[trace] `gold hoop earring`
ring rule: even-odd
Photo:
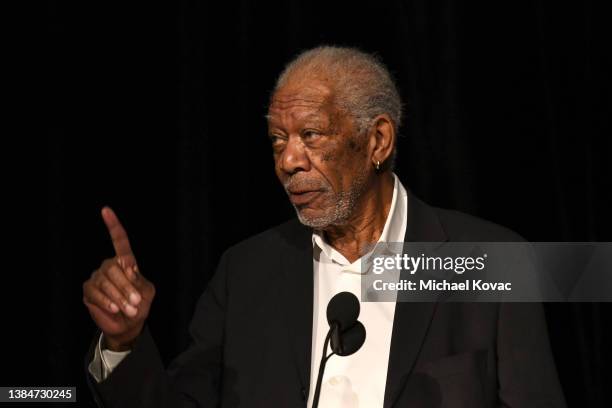
[[[375,165],[375,169],[378,170],[380,170],[380,161],[377,160]]]

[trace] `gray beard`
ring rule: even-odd
[[[345,225],[348,221],[353,213],[359,199],[365,190],[367,179],[367,173],[365,172],[356,177],[348,190],[335,194],[333,206],[325,211],[323,215],[316,217],[310,217],[305,215],[294,205],[299,221],[304,225],[316,229],[324,229],[330,226],[338,226]]]

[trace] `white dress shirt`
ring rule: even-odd
[[[366,327],[366,340],[362,347],[354,354],[346,357],[334,356],[327,361],[322,384],[319,404],[319,408],[349,408],[364,407],[371,408],[383,406],[391,339],[395,309],[395,302],[360,302],[361,309],[359,319]],[[310,389],[307,407],[311,407],[325,338],[329,328],[326,316],[326,310],[329,300],[336,294],[343,291],[348,291],[361,298],[361,258],[351,263],[325,241],[320,233],[316,231],[312,234],[313,250],[313,271],[314,275],[313,322]],[[379,242],[403,242],[407,221],[407,192],[394,173],[394,187],[392,201]],[[92,361],[88,368],[93,377],[99,382],[105,379],[130,351],[116,352],[102,348],[103,337],[101,334]]]
[[[360,302],[360,311],[359,320],[366,327],[366,339],[362,347],[354,354],[344,357],[334,355],[327,361],[323,378],[318,408],[368,408],[383,407],[391,339],[395,309],[395,301],[392,302]],[[361,300],[361,258],[351,263],[324,240],[322,234],[316,231],[312,234],[313,244],[314,289],[310,389],[308,403],[308,407],[312,406],[323,346],[329,328],[326,313],[328,303],[333,296],[340,292],[347,291],[355,294]],[[383,230],[378,242],[403,242],[407,223],[407,192],[394,173],[394,188],[392,201]],[[329,345],[326,355],[332,351]]]
[[[88,369],[91,374],[97,382],[103,381],[114,369],[130,352],[130,350],[121,352],[117,352],[102,348],[103,338],[103,334],[101,334],[98,340],[97,346],[94,353],[94,357],[91,363],[89,364]]]

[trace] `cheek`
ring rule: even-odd
[[[336,143],[330,144],[320,149],[316,154],[321,162],[336,162],[341,161],[344,155],[345,146],[340,145]]]
[[[360,166],[363,161],[367,158],[367,150],[363,144],[362,144],[352,139],[341,145],[330,146],[321,150],[318,154],[321,162],[329,164],[333,164],[334,163],[340,167],[339,171],[346,171],[356,166]]]
[[[340,156],[337,151],[337,150],[332,147],[327,147],[322,149],[318,149],[315,153],[314,151],[309,152],[309,155],[313,169],[317,173],[319,173],[320,177],[324,178],[327,182],[335,191],[337,186],[335,182],[342,171],[342,167],[339,160]]]
[[[362,150],[363,148],[364,147],[355,142],[357,141],[351,139],[350,141],[349,139],[348,145],[349,149],[355,153],[360,153]]]
[[[346,190],[353,175],[361,172],[362,167],[367,161],[367,152],[368,150],[364,144],[352,139],[348,139],[340,143],[333,143],[315,150],[310,150],[306,152],[315,170],[322,175],[331,186],[333,191],[337,192]]]
[[[322,152],[321,157],[321,161],[324,162],[330,162],[337,161],[337,156],[338,156],[335,152],[330,150],[331,151],[326,151]]]

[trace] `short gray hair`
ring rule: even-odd
[[[397,136],[402,117],[402,104],[400,96],[391,74],[383,63],[375,55],[369,54],[355,48],[331,46],[320,46],[302,52],[289,63],[278,77],[274,90],[280,89],[292,75],[312,76],[316,78],[330,78],[334,86],[335,101],[336,106],[354,118],[354,122],[360,135],[372,125],[372,120],[378,115],[387,113],[392,121]],[[393,168],[396,147],[389,161],[389,167]]]

